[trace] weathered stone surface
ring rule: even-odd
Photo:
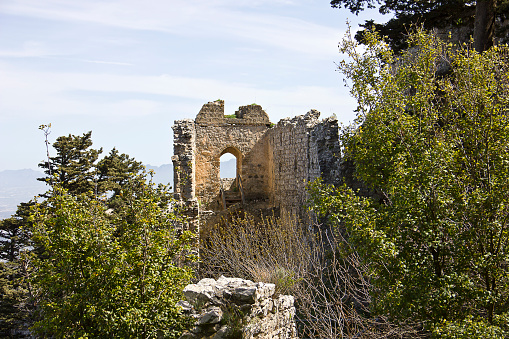
[[[181,337],[180,335],[180,339],[197,339],[201,338],[192,333],[188,332],[184,333]]]
[[[211,302],[216,295],[215,289],[212,285],[200,284],[190,284],[184,288],[183,292],[185,297],[191,304],[195,305],[199,303],[204,303]]]
[[[206,311],[200,318],[197,323],[197,325],[216,324],[220,322],[222,318],[223,314],[223,311],[218,307],[213,306],[206,309]]]
[[[224,325],[219,330],[212,338],[213,339],[223,339],[227,337],[228,330],[228,326]]]
[[[196,284],[188,285],[185,289],[185,295],[189,304],[197,303],[191,311],[191,316],[196,320],[195,325],[180,338],[193,339],[221,339],[231,335],[234,328],[241,328],[242,338],[249,339],[270,339],[274,338],[287,339],[297,339],[294,317],[295,312],[293,296],[279,296],[273,300],[275,288],[274,284],[257,283],[237,278],[220,277],[217,281],[213,279],[204,279]],[[215,306],[211,304],[214,300],[222,306]],[[180,305],[188,305],[182,301]]]
[[[319,121],[320,112],[312,109],[304,115],[280,120],[276,126],[272,127],[267,115],[259,105],[241,106],[235,114],[236,118],[225,118],[224,113],[224,102],[217,101],[204,104],[194,121],[189,119],[176,121],[174,127],[174,179],[175,191],[182,200],[197,199],[201,207],[192,210],[186,215],[191,219],[196,218],[185,227],[198,230],[198,218],[200,214],[202,222],[200,226],[206,232],[210,225],[218,220],[214,215],[219,215],[224,207],[219,193],[221,188],[238,189],[236,178],[222,183],[220,179],[220,157],[225,153],[232,153],[237,158],[237,172],[242,178],[244,201],[261,209],[272,208],[284,214],[293,214],[304,220],[306,216],[305,202],[307,198],[305,187],[308,182],[322,176],[324,182],[337,185],[343,181],[345,167],[342,162],[337,119],[332,117]]]
[[[177,302],[176,306],[180,306],[182,308],[182,312],[185,313],[187,313],[191,311],[192,310],[192,306],[189,302],[180,300],[182,301]]]
[[[275,293],[275,284],[269,283],[261,283],[260,281],[257,285],[258,298],[263,299],[267,298],[271,296]]]
[[[280,295],[279,298],[279,307],[283,309],[286,309],[292,307],[294,303],[294,297],[289,295]]]
[[[256,302],[257,298],[257,287],[255,286],[239,286],[234,289],[232,295],[233,298],[240,303],[245,303],[252,304]]]

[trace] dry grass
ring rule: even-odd
[[[298,323],[301,337],[306,338],[416,338],[428,335],[420,332],[415,324],[394,324],[384,317],[371,315],[370,305],[372,301],[370,294],[372,287],[367,278],[367,268],[363,265],[355,252],[341,235],[330,231],[327,227],[316,225],[302,225],[296,218],[288,216],[282,218],[268,217],[257,223],[252,216],[238,216],[215,226],[203,241],[201,251],[202,260],[201,271],[202,277],[232,276],[275,284],[277,293],[294,295],[296,302]]]

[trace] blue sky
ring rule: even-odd
[[[103,146],[105,153],[114,147],[146,164],[157,165],[170,163],[173,151],[171,126],[174,120],[195,117],[204,102],[225,99],[226,114],[233,114],[238,106],[254,103],[262,105],[272,121],[305,113],[312,108],[318,109],[324,118],[334,114],[344,123],[353,120],[355,103],[349,96],[340,73],[335,71],[335,63],[342,59],[336,46],[345,33],[347,17],[355,30],[358,23],[370,18],[381,19],[374,9],[357,17],[347,11],[331,8],[327,0],[75,0],[0,0],[0,161],[0,170],[34,168],[45,158],[44,137],[38,125],[52,123],[50,142],[60,135],[79,134],[91,130],[95,148]]]

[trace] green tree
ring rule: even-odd
[[[509,0],[492,0],[470,1],[466,0],[418,1],[372,0],[331,0],[331,6],[337,8],[346,8],[356,15],[366,8],[375,8],[378,4],[380,13],[385,14],[393,13],[395,17],[384,24],[375,24],[373,20],[366,21],[363,27],[370,31],[373,26],[383,35],[388,37],[388,41],[396,51],[406,47],[407,30],[413,25],[423,25],[425,29],[442,28],[452,29],[463,27],[471,27],[469,34],[473,34],[475,47],[478,52],[486,50],[493,45],[493,40],[496,35],[502,39],[506,33],[506,28],[501,28],[501,32],[495,32],[495,20],[504,21],[509,13]],[[356,38],[361,42],[364,32],[359,32]]]
[[[33,329],[43,336],[64,337],[175,337],[186,323],[174,305],[192,272],[184,264],[190,260],[186,259],[192,234],[177,234],[178,218],[167,210],[171,204],[171,198],[166,186],[153,187],[141,173],[143,165],[125,154],[120,154],[115,148],[102,159],[98,160],[102,150],[92,149],[91,131],[80,136],[60,136],[53,145],[57,154],[51,158],[49,143],[50,125],[41,125],[46,137],[48,160],[38,166],[45,168],[46,177],[37,179],[49,183],[49,191],[44,195],[47,200],[35,206],[33,201],[21,204],[13,217],[0,222],[0,260],[5,260],[0,266],[0,337],[22,338],[28,335],[27,328],[37,320]]]
[[[116,148],[113,148],[108,155],[99,161],[96,167],[97,171],[97,181],[99,185],[99,192],[105,192],[112,191],[114,195],[118,195],[122,187],[126,185],[132,176],[141,172],[144,168],[141,162],[139,162],[125,154],[120,154]]]
[[[75,195],[92,191],[99,195],[109,193],[110,202],[115,201],[121,189],[133,175],[140,173],[145,168],[141,163],[114,148],[103,158],[99,160],[99,156],[102,152],[102,148],[98,149],[90,148],[93,144],[90,131],[80,136],[71,135],[58,137],[52,145],[57,154],[53,157],[50,156],[48,146],[48,160],[39,164],[39,167],[44,168],[46,176],[37,180],[51,184],[58,184],[70,194]],[[45,131],[46,138],[49,134],[49,126],[43,125],[39,128]],[[47,145],[50,143],[46,140]]]
[[[13,217],[1,220],[0,221],[0,260],[5,261],[14,261],[19,255],[20,250],[24,248],[22,247],[28,246],[28,241],[29,235],[26,229],[23,228],[23,219],[13,216]]]
[[[369,268],[374,311],[400,321],[410,319],[421,323],[444,337],[465,338],[476,333],[507,336],[509,305],[507,263],[509,259],[509,135],[509,70],[507,60],[508,48],[494,47],[481,54],[467,48],[457,48],[421,31],[410,36],[408,43],[411,47],[397,59],[392,50],[373,33],[366,34],[367,50],[358,53],[357,43],[347,38],[340,48],[351,56],[351,62],[343,61],[339,67],[351,81],[351,92],[358,102],[357,127],[345,129],[342,139],[346,156],[355,163],[357,176],[379,194],[379,199],[361,197],[348,187],[332,188],[316,183],[311,186],[311,194],[316,212],[329,215],[332,222],[346,233],[350,242]]]
[[[22,270],[20,267],[21,263],[18,259],[11,261],[6,261],[0,262],[0,338],[23,338],[28,337],[28,327],[30,323],[29,318],[31,309],[28,303],[28,294],[27,287],[23,280]]]
[[[30,298],[29,289],[25,279],[27,271],[27,263],[21,259],[21,254],[25,251],[30,249],[34,252],[30,238],[30,224],[28,220],[29,217],[30,207],[34,203],[21,203],[18,207],[16,214],[11,217],[0,221],[0,337],[4,338],[23,338],[28,337],[28,328],[30,325],[30,316],[33,309]]]
[[[57,185],[48,199],[36,205],[33,216],[33,241],[44,249],[43,255],[32,258],[33,268],[30,280],[35,291],[39,315],[32,330],[43,336],[59,338],[177,338],[188,323],[176,305],[184,286],[189,283],[193,271],[184,264],[191,261],[190,252],[193,235],[188,232],[179,233],[177,227],[179,221],[174,213],[168,211],[169,191],[156,188],[146,182],[145,176],[132,176],[122,187],[121,193],[125,201],[111,214],[105,202],[91,194],[72,195]]]
[[[96,175],[95,166],[99,156],[102,152],[102,148],[98,150],[90,148],[92,146],[91,131],[79,136],[71,135],[58,137],[52,146],[56,150],[57,155],[53,157],[48,156],[48,160],[38,165],[45,170],[46,177],[37,179],[43,181],[49,184],[55,179],[59,184],[71,194],[78,194],[95,190],[94,180]]]

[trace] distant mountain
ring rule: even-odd
[[[29,169],[11,170],[0,171],[0,219],[8,218],[17,211],[17,206],[22,202],[27,202],[36,196],[45,192],[48,187],[45,183],[35,180],[44,176],[43,172]],[[154,170],[153,182],[157,184],[161,183],[173,185],[173,168],[172,164],[166,164],[159,166],[146,165],[147,170]],[[221,163],[221,177],[226,178],[234,178],[236,175],[236,159],[231,159]]]
[[[43,172],[29,169],[21,170],[6,170],[0,172],[0,219],[8,218],[16,212],[18,205],[22,202],[27,202],[36,196],[45,192],[49,188],[46,184],[35,179],[45,176]],[[155,173],[153,180],[156,184],[162,183],[167,184],[173,182],[173,166],[169,164],[158,166],[146,165],[147,170],[153,169]]]
[[[43,176],[42,172],[29,169],[24,169],[22,170],[6,170],[0,172],[0,219],[9,218],[15,211],[16,213],[17,205],[23,202],[27,202],[32,199],[37,195],[43,193],[47,190],[47,186],[45,183],[35,180],[39,177]]]
[[[154,174],[153,178],[153,182],[156,184],[162,183],[163,184],[169,184],[173,187],[173,168],[172,164],[164,164],[160,166],[145,165],[147,171],[152,170],[156,173]]]

